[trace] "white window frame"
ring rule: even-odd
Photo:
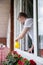
[[[42,58],[38,56],[37,55],[37,28],[36,15],[36,0],[33,0],[33,15],[34,27],[33,25],[34,29],[34,54],[30,54],[30,56],[33,55],[32,58],[36,59],[39,63],[43,64],[43,58]],[[22,11],[22,0],[20,0],[20,11]],[[28,57],[28,55],[30,53],[28,53],[24,51],[23,52],[22,50],[23,54],[25,52],[25,53]],[[20,23],[20,30],[21,32],[21,27],[22,27]],[[14,21],[16,21],[16,17],[15,16]],[[15,30],[14,31],[14,35],[16,33]],[[15,29],[15,23],[14,25],[14,29]],[[15,12],[14,15],[16,15]],[[20,49],[20,54],[21,52],[21,51]],[[15,8],[15,10],[16,10],[16,9]],[[15,38],[15,35],[14,36]]]
[[[37,58],[37,61],[40,61],[38,62],[43,63],[43,58],[39,57],[37,54],[37,20],[36,9],[36,0],[33,0],[33,14],[34,18],[33,16],[34,20],[34,54]]]
[[[16,11],[17,10],[15,4],[16,6],[17,2],[16,4],[17,0],[14,0],[14,41],[15,43],[16,35],[16,25],[15,25],[17,20],[17,16]],[[20,2],[19,6],[20,4],[19,12],[23,11],[22,10],[22,0],[18,1]],[[20,32],[21,34],[22,27],[21,23],[20,26]],[[22,43],[20,39],[20,49],[22,49],[21,47],[21,43]],[[25,49],[23,49],[23,50],[24,50]]]

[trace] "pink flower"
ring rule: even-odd
[[[30,65],[36,65],[35,61],[31,60],[30,61]]]
[[[13,54],[18,54],[17,51],[12,51]]]

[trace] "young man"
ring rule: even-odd
[[[24,24],[24,27],[21,33],[20,35],[19,33],[19,35],[16,39],[15,41],[19,41],[18,40],[23,38],[26,34],[27,32],[32,40],[32,44],[33,42],[33,19],[32,18],[28,18],[28,17],[25,13],[21,12],[20,11],[18,18],[19,22],[22,24]],[[31,48],[27,51],[32,52],[33,48],[34,48],[33,43],[31,47]]]

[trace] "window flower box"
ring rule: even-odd
[[[21,53],[20,55],[17,51],[14,51],[10,52],[6,58],[6,61],[3,62],[3,65],[36,65],[36,63],[33,59],[29,60],[27,58],[23,58],[21,55]]]

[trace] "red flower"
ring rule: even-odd
[[[20,56],[22,55],[18,55],[18,58],[22,57]]]
[[[30,61],[30,65],[36,65],[35,61],[31,60]]]
[[[25,57],[23,60],[27,60]]]
[[[18,65],[24,65],[24,62],[20,60],[18,61]]]

